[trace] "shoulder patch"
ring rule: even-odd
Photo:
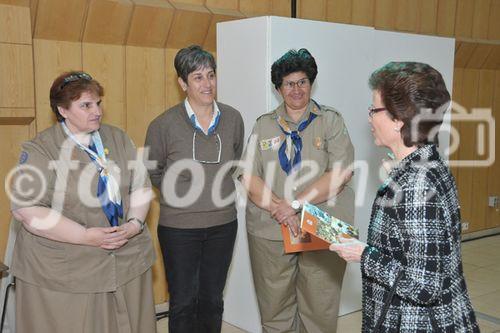
[[[27,161],[29,156],[27,152],[26,151],[22,151],[20,155],[19,162],[19,164],[23,164]]]

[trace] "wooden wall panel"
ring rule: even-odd
[[[82,33],[84,24],[85,16],[87,12],[88,0],[66,0],[62,1],[56,0],[38,0],[36,20],[36,25],[34,31],[34,38],[43,39],[48,39],[64,41],[81,41]]]
[[[228,16],[224,15],[214,14],[212,16],[209,28],[203,44],[203,48],[210,51],[216,51],[216,27],[217,23],[222,22],[240,19],[243,17]]]
[[[455,68],[453,75],[453,87],[451,92],[453,101],[461,105],[463,103],[462,98],[463,68]],[[460,159],[460,146],[458,146],[456,150],[449,152],[449,161],[456,161]],[[451,118],[451,126],[459,132],[460,132],[460,121],[456,121],[452,111]],[[460,168],[456,167],[451,168],[452,173],[457,181],[460,173]],[[458,140],[458,145],[459,143],[460,137],[456,138],[453,134],[450,137],[450,147],[456,143],[452,140]]]
[[[455,53],[454,66],[460,68],[465,68],[474,51],[478,44],[474,43],[470,43],[462,42],[459,46]]]
[[[453,36],[455,29],[455,22],[457,7],[457,0],[438,0],[438,7],[437,16],[436,31],[437,35],[442,36]]]
[[[326,13],[326,20],[332,22],[343,23],[347,23],[345,24],[351,23],[352,15],[352,0],[327,0]]]
[[[87,72],[94,78],[100,82],[104,89],[105,95],[103,99],[103,104],[104,112],[103,121],[126,130],[125,81],[125,46],[119,45],[110,45],[87,43],[82,43],[82,56],[83,70]]]
[[[471,187],[472,198],[471,202],[472,206],[472,216],[473,230],[483,230],[487,228],[486,214],[488,209],[488,168],[481,167],[475,167],[472,171],[473,176]],[[488,70],[476,70],[479,74],[477,99],[474,107],[485,108],[491,108],[493,105],[493,100],[495,77],[494,71]],[[475,135],[476,143],[474,151],[474,158],[478,160],[484,160],[485,156],[480,154],[478,150],[479,140],[477,128],[478,124],[474,124],[475,128],[474,135]],[[486,145],[485,153],[489,147]]]
[[[33,67],[33,57],[31,45],[12,44],[0,43],[0,107],[19,108],[34,107]]]
[[[206,0],[205,5],[213,14],[228,16],[242,17],[243,16],[239,9],[239,0]]]
[[[376,0],[375,3],[374,23],[374,27],[378,29],[389,30],[396,30],[396,18],[397,20],[399,1],[397,0]]]
[[[291,0],[270,0],[272,3],[272,15],[276,16],[291,17]],[[299,10],[299,8],[297,8],[297,13]]]
[[[470,38],[472,37],[472,31],[474,12],[474,1],[468,0],[457,0],[457,7],[455,23],[455,37]]]
[[[397,5],[396,26],[395,26],[398,31],[412,32],[416,32],[418,28],[420,15],[419,10],[419,0],[398,0]]]
[[[353,24],[367,26],[374,26],[374,18],[375,0],[352,0],[352,14],[351,23]]]
[[[29,7],[30,5],[30,0],[0,0],[0,4],[12,5],[19,6]]]
[[[166,74],[164,61],[165,57],[163,49],[126,46],[126,76],[127,132],[137,145],[141,146],[144,142],[146,130],[151,120],[164,111],[166,97],[165,94],[165,78]]]
[[[127,132],[138,147],[142,147],[144,144],[146,131],[149,124],[154,118],[164,111],[165,107],[166,94],[165,85],[166,78],[165,63],[165,55],[163,49],[126,46],[126,93],[127,115]],[[159,207],[157,202],[154,202],[148,216],[147,223],[152,236],[158,260],[153,267],[153,273],[155,304],[163,303],[166,300],[167,292],[161,254],[158,243],[156,230],[159,213]]]
[[[418,30],[417,32],[424,34],[436,34],[437,24],[438,0],[418,0],[418,11],[419,15]]]
[[[35,108],[0,108],[0,125],[29,125],[35,118]]]
[[[470,68],[474,68],[478,69],[482,68],[485,62],[493,48],[494,45],[490,44],[480,44],[478,43],[466,64],[466,67]]]
[[[38,4],[39,0],[31,0],[30,2],[29,0],[31,23],[31,37],[34,33],[34,31],[36,23],[36,16]]]
[[[124,45],[125,43],[133,10],[133,3],[129,0],[90,0],[88,10],[83,36],[83,42]]]
[[[491,50],[483,65],[484,70],[485,69],[496,69],[494,70],[500,69],[500,45],[494,45]]]
[[[500,135],[497,129],[495,137],[495,164],[488,169],[488,195],[495,196],[500,196]],[[500,72],[498,69],[495,73],[495,79],[493,91],[493,115],[496,121],[496,125],[498,129],[500,116]],[[500,208],[492,208],[488,207],[486,217],[487,228],[491,228],[500,227]]]
[[[326,20],[326,11],[327,5],[326,0],[300,0],[297,4],[297,16],[303,19],[318,20],[322,21]]]
[[[31,24],[30,9],[29,7],[0,4],[0,42],[24,44],[31,44]]]
[[[239,10],[245,17],[262,16],[271,15],[272,9],[272,4],[270,0],[240,0],[239,5]]]
[[[475,231],[479,230],[478,225],[482,222],[474,221],[472,201],[473,194],[471,190],[474,175],[473,168],[460,168],[459,175],[457,182],[459,193],[460,203],[462,210],[462,220],[469,223],[469,232]],[[479,71],[474,69],[464,69],[462,88],[462,105],[470,112],[471,108],[475,106],[477,101],[479,78]],[[475,158],[476,136],[476,124],[468,122],[462,122],[460,125],[460,160],[471,160]]]
[[[474,10],[472,32],[472,38],[477,39],[487,39],[488,37],[489,20],[491,0],[474,0]]]
[[[165,303],[168,299],[168,288],[162,254],[157,234],[157,230],[159,217],[160,207],[158,198],[159,194],[156,190],[157,198],[152,202],[146,222],[148,226],[157,258],[152,268],[153,276],[153,281],[154,303],[159,304]]]
[[[81,48],[81,43],[73,42],[33,39],[33,45],[35,72],[36,104],[36,127],[37,131],[41,131],[55,123],[56,119],[50,107],[49,93],[52,83],[56,77],[66,71],[82,69]]]
[[[127,42],[127,45],[163,48],[165,46],[174,14],[174,8],[169,4],[162,1],[162,5],[141,1],[140,3],[135,0],[135,5],[130,26]]]
[[[500,0],[491,0],[490,14],[489,18],[488,39],[497,41],[500,40]]]
[[[165,110],[177,104],[185,98],[185,95],[178,83],[177,74],[174,66],[174,62],[175,56],[179,50],[177,49],[165,49],[165,57],[166,79],[166,105]]]
[[[19,160],[21,143],[31,138],[30,125],[0,125],[0,142],[4,143],[0,145],[0,155],[2,158],[0,161],[0,176],[2,180],[2,191],[0,191],[0,221],[3,221],[0,224],[0,257],[2,262],[5,255],[5,251],[8,239],[11,215],[10,212],[10,201],[6,193],[3,189],[5,186],[6,176],[11,169],[16,166]]]
[[[203,45],[209,29],[211,21],[211,16],[212,16],[208,10],[201,11],[181,10],[177,9],[175,12],[171,28],[170,29],[166,45],[167,48],[176,48],[178,49],[183,48],[192,44]]]

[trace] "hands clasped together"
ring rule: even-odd
[[[288,201],[284,199],[280,199],[278,200],[273,200],[273,204],[271,206],[271,210],[270,212],[272,217],[279,223],[287,226],[295,237],[299,236],[300,228],[300,219],[296,211],[293,209]]]
[[[124,224],[117,227],[95,227],[86,229],[85,233],[86,245],[98,247],[109,250],[115,250],[123,246],[127,243],[129,239],[140,233],[140,226],[136,223],[132,222],[128,222]]]

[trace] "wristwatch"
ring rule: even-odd
[[[293,200],[291,203],[291,208],[297,211],[301,209],[302,207],[302,205],[299,200]]]
[[[135,217],[130,217],[132,218],[127,219],[127,222],[132,222],[136,221],[135,222],[139,223],[140,229],[139,233],[143,231],[145,226],[145,222]]]

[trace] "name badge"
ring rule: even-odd
[[[279,149],[279,145],[281,141],[281,137],[279,136],[273,138],[261,140],[260,143],[260,149],[263,151],[271,149],[275,150]]]

